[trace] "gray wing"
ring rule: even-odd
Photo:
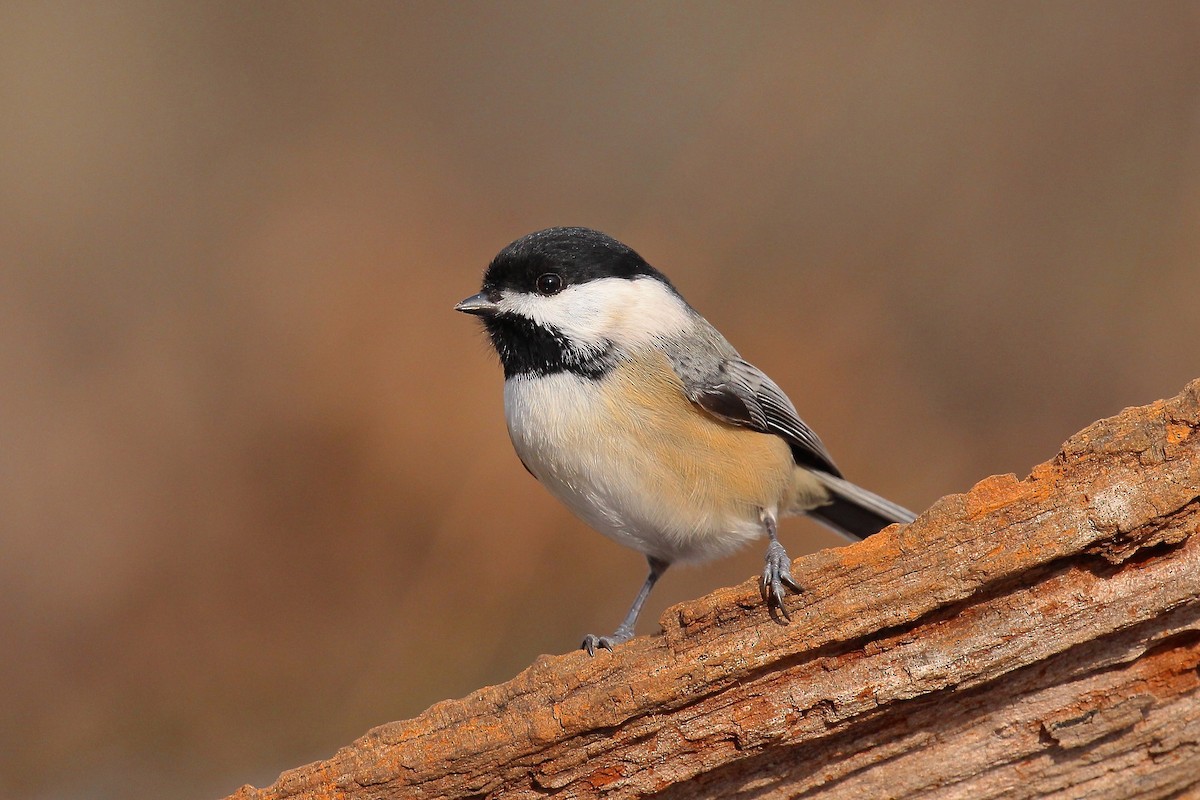
[[[721,360],[719,368],[705,376],[681,374],[689,399],[715,417],[731,424],[781,436],[788,442],[797,463],[840,477],[841,473],[819,437],[800,419],[792,403],[784,393],[765,373],[734,354]]]

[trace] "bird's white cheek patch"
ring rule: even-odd
[[[625,279],[619,278],[602,278],[567,288],[557,295],[547,297],[528,293],[509,293],[500,301],[503,309],[559,331],[572,342],[583,346],[602,347],[609,342],[619,346],[634,346],[649,343],[656,339],[676,335],[690,327],[691,318],[683,301],[660,281],[650,278]]]
[[[526,318],[540,325],[557,330],[574,343],[581,346],[600,346],[604,341],[603,332],[606,328],[607,313],[602,306],[596,304],[591,296],[580,296],[579,287],[571,287],[559,294],[549,297],[524,293],[507,294],[501,301],[501,306],[512,313]]]

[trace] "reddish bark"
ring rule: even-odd
[[[1021,482],[1011,475],[986,478],[967,493],[943,498],[907,528],[895,526],[864,542],[798,559],[792,571],[806,592],[792,600],[793,622],[783,625],[767,616],[754,580],[667,610],[661,635],[639,637],[611,654],[543,657],[509,682],[435,705],[414,719],[382,725],[325,761],[287,772],[269,789],[242,788],[231,800],[487,797],[752,797],[886,798],[1173,797],[1200,791],[1200,542],[1200,522],[1200,380],[1178,396],[1095,423],[1069,440],[1060,453]]]

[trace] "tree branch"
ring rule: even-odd
[[[945,496],[908,527],[895,526],[863,542],[798,559],[792,570],[805,592],[791,599],[792,624],[769,619],[754,580],[666,610],[660,635],[640,637],[611,653],[544,656],[509,682],[433,706],[415,719],[380,726],[326,761],[289,771],[268,789],[242,788],[231,800],[569,796],[578,797],[864,798],[909,797],[1026,798],[1055,794],[1104,798],[1169,797],[1200,786],[1200,536],[1200,397],[1200,379],[1178,396],[1094,424],[1070,439],[1059,454],[1021,482],[1011,475],[986,478],[965,494]]]

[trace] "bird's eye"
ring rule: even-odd
[[[561,276],[556,273],[545,273],[536,278],[535,287],[539,294],[547,296],[554,295],[562,291],[564,287],[564,282]]]

